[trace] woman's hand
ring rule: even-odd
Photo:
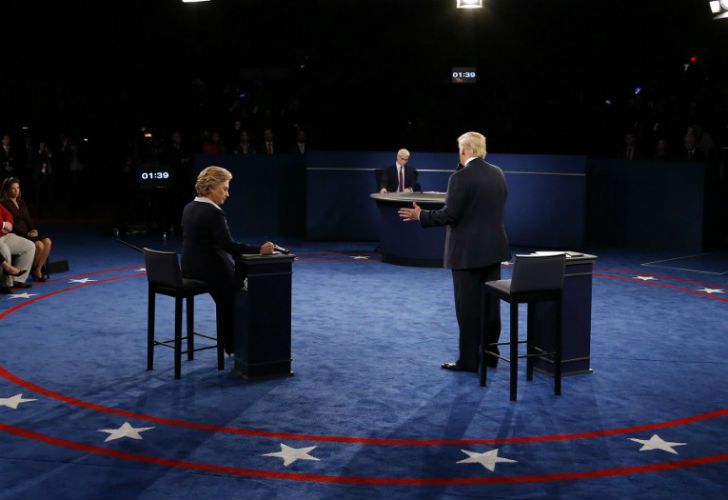
[[[271,241],[266,241],[260,248],[260,254],[269,255],[269,254],[273,254],[274,250],[274,245]]]
[[[38,231],[34,229],[30,231],[29,231],[27,235],[30,237],[37,237],[38,235]]]

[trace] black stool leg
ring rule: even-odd
[[[217,330],[216,338],[217,340],[217,364],[218,370],[224,370],[224,339],[221,338],[219,330]]]
[[[147,349],[147,370],[153,369],[154,342],[155,312],[155,299],[156,295],[152,285],[150,283],[148,289],[148,316]]]
[[[518,303],[514,301],[510,305],[510,386],[510,400],[514,402],[517,398],[517,383],[518,361]]]
[[[178,379],[181,377],[181,354],[182,332],[182,304],[183,298],[178,296],[179,297],[175,297],[175,326],[174,349],[174,368],[175,378]]]
[[[532,344],[532,333],[534,325],[534,321],[535,312],[530,301],[527,305],[527,343],[526,341],[527,349],[527,381],[533,380],[534,362],[534,358],[532,355],[536,352]]]
[[[556,302],[556,328],[554,374],[554,385],[555,395],[561,395],[562,356],[562,297],[560,293]]]
[[[190,295],[187,299],[186,309],[187,329],[187,356],[188,360],[194,360],[194,296]]]
[[[479,343],[480,363],[479,368],[480,386],[486,386],[486,367],[488,354],[486,352],[487,349],[485,331],[485,307],[487,307],[487,302],[488,296],[483,285],[481,283],[480,320],[479,328],[480,338]]]

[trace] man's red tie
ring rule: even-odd
[[[398,191],[401,192],[404,190],[404,168],[400,168],[399,178],[399,182]]]

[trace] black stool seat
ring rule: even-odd
[[[207,283],[201,280],[182,277],[176,252],[165,252],[144,248],[144,253],[148,284],[147,370],[153,370],[154,348],[158,346],[168,347],[174,349],[174,370],[175,378],[181,378],[181,355],[186,353],[189,361],[194,359],[194,352],[210,349],[217,349],[217,363],[219,371],[224,368],[224,359],[223,344],[218,338],[194,331],[194,296],[210,292]],[[161,294],[175,298],[175,326],[173,339],[160,341],[155,339],[155,304],[156,294]],[[215,340],[215,344],[194,348],[194,336]],[[186,300],[187,335],[182,336],[182,304]],[[187,340],[187,349],[182,351],[182,340]]]
[[[543,358],[552,360],[554,364],[554,391],[556,395],[561,395],[562,319],[562,294],[565,257],[563,253],[553,255],[516,255],[512,279],[489,281],[482,285],[483,305],[488,294],[510,303],[510,337],[508,342],[485,344],[484,313],[481,318],[480,365],[480,386],[486,385],[487,356],[492,356],[510,363],[510,400],[517,400],[517,384],[518,358],[527,358],[527,380],[533,380],[533,358]],[[555,347],[553,351],[546,351],[535,345],[531,337],[534,320],[532,304],[544,301],[554,301],[556,310],[556,332]],[[528,304],[527,329],[527,340],[519,340],[518,331],[518,305],[523,303]],[[494,348],[503,345],[509,345],[509,357],[500,355]],[[518,355],[519,344],[527,344],[527,354]]]
[[[182,278],[182,283],[180,288],[156,284],[156,293],[174,297],[181,292],[187,295],[193,295],[191,296],[207,293],[209,292],[207,283],[203,281],[189,278]]]

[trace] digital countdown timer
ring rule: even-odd
[[[173,181],[172,173],[168,170],[162,168],[158,169],[142,168],[137,171],[137,179],[138,185],[142,188],[170,188]]]
[[[477,69],[473,67],[458,67],[452,68],[451,75],[452,83],[460,84],[473,83],[477,83]]]
[[[164,180],[170,178],[170,173],[167,171],[151,171],[149,172],[145,171],[140,174],[141,180]]]

